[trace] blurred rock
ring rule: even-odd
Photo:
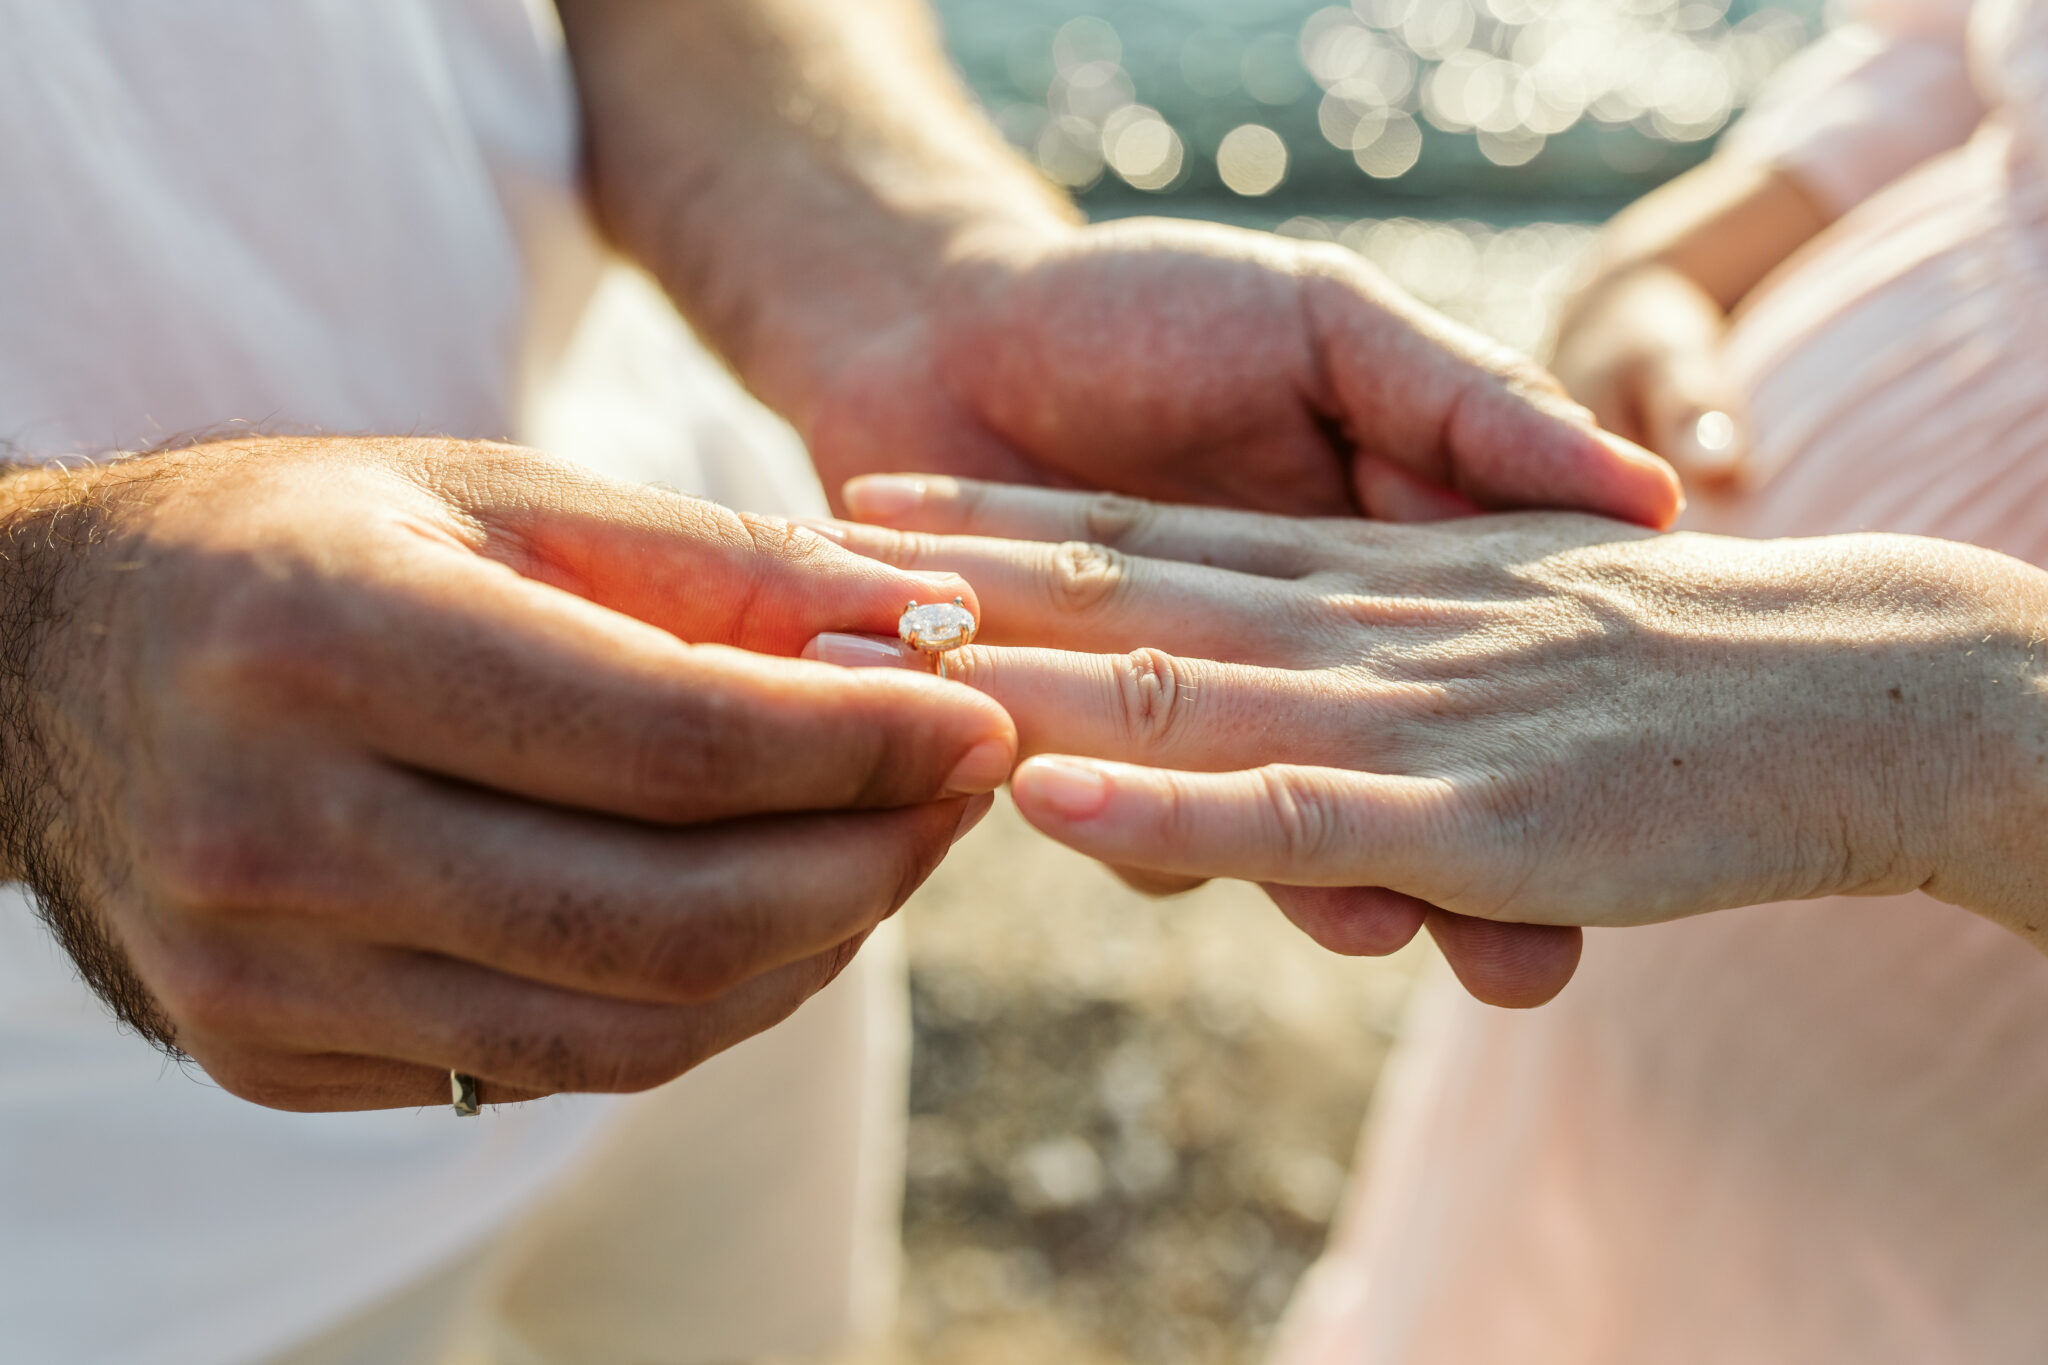
[[[1429,953],[1421,944],[1385,961],[1342,959],[1315,948],[1252,887],[1222,882],[1170,901],[1145,900],[1093,864],[1037,837],[1003,801],[905,910],[911,947],[915,1042],[904,1227],[907,1267],[902,1321],[892,1339],[860,1357],[860,1365],[1006,1365],[1011,1361],[1128,1365],[1252,1365],[1295,1284],[1320,1247],[1377,1072],[1407,990]]]

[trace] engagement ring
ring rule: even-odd
[[[474,1117],[480,1113],[476,1078],[467,1074],[451,1070],[450,1075],[453,1108],[457,1116]]]
[[[959,596],[949,604],[919,604],[914,601],[908,603],[899,621],[899,635],[904,644],[934,658],[938,677],[946,677],[945,654],[973,642],[978,623]]]

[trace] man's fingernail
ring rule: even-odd
[[[1040,757],[1032,760],[1017,773],[1015,780],[1024,787],[1031,802],[1043,804],[1065,819],[1079,821],[1093,819],[1105,809],[1109,796],[1109,780],[1100,769],[1081,760]]]
[[[951,841],[956,844],[977,826],[992,808],[994,801],[993,794],[983,794],[969,800],[966,804]]]
[[[1624,463],[1637,469],[1661,487],[1654,491],[1668,501],[1665,516],[1656,519],[1653,524],[1666,525],[1685,508],[1683,486],[1675,469],[1670,462],[1632,441],[1604,429],[1594,432],[1596,438]],[[1631,515],[1646,516],[1645,511],[1635,511]],[[1637,491],[1648,494],[1652,491],[1646,487]]]
[[[794,524],[815,534],[842,545],[848,544],[849,539],[847,531],[833,522],[819,519],[805,518],[794,518]]]
[[[853,479],[844,486],[843,495],[850,510],[861,519],[887,519],[904,515],[919,506],[927,492],[927,480],[913,476],[891,475],[869,475]]]
[[[1593,435],[1612,453],[1626,462],[1645,467],[1661,466],[1666,463],[1656,453],[1633,441],[1603,428],[1594,429]]]
[[[1013,749],[1003,740],[987,740],[976,745],[967,752],[946,779],[944,794],[952,796],[981,794],[995,790],[1009,777],[1013,762]]]
[[[809,642],[802,653],[804,658],[845,667],[887,667],[910,668],[914,666],[906,656],[903,647],[893,640],[851,634],[823,633]]]

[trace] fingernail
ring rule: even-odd
[[[1602,428],[1594,430],[1593,435],[1615,455],[1627,463],[1643,467],[1655,467],[1667,464],[1656,453],[1620,435]]]
[[[849,537],[845,529],[830,521],[807,518],[795,518],[794,524],[815,534],[841,545],[848,544]]]
[[[1013,762],[1013,750],[1007,742],[1000,740],[986,740],[971,748],[947,777],[944,788],[945,796],[976,795],[994,791],[1009,777]]]
[[[851,634],[825,633],[816,637],[804,647],[803,658],[851,668],[889,667],[910,668],[914,666],[906,656],[903,647],[893,640]]]
[[[901,475],[869,475],[852,479],[844,486],[843,495],[850,510],[862,520],[885,520],[904,515],[919,506],[927,493],[927,481],[921,478]]]
[[[975,828],[985,817],[992,808],[994,801],[993,794],[985,794],[967,801],[951,841],[956,844]]]
[[[1049,807],[1054,813],[1069,821],[1085,821],[1099,816],[1106,807],[1109,796],[1109,780],[1099,768],[1080,760],[1041,757],[1032,760],[1015,775],[1028,789],[1028,800]]]
[[[1685,509],[1686,505],[1682,482],[1672,464],[1655,453],[1625,438],[1603,429],[1594,433],[1597,439],[1625,463],[1654,478],[1664,498],[1668,499],[1665,515],[1656,518],[1653,524],[1666,525]],[[1630,516],[1646,517],[1645,511],[1631,511]]]

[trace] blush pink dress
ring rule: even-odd
[[[1579,977],[1554,1004],[1526,1014],[1489,1010],[1442,981],[1429,989],[1385,1083],[1349,1203],[1324,1261],[1305,1282],[1276,1343],[1277,1365],[1874,1365],[2048,1361],[2048,958],[1983,920],[1918,895],[1761,906],[1650,929],[1592,932]],[[1763,483],[1738,504],[1700,510],[1697,524],[1762,537],[1879,529],[1966,540],[2048,566],[2048,3],[1887,0],[1796,63],[1722,154],[1776,160],[1845,215],[1765,286],[1736,324],[1728,358],[1749,394]]]

